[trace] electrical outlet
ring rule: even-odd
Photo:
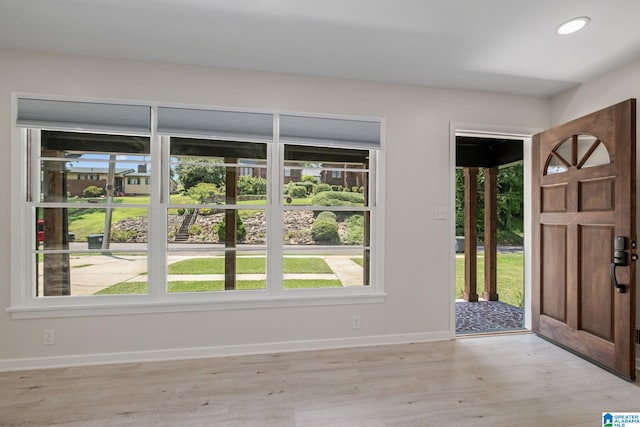
[[[360,324],[361,324],[360,320],[360,316],[354,315],[352,319],[352,325],[353,329],[360,329]]]
[[[55,329],[44,329],[44,335],[43,333],[44,339],[44,344],[47,345],[52,345],[55,343],[54,330]]]

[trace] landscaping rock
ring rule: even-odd
[[[313,245],[314,242],[311,237],[311,229],[314,219],[313,212],[304,210],[284,211],[283,220],[284,243],[295,245]],[[211,215],[198,215],[194,223],[200,230],[199,234],[190,235],[188,242],[213,243],[220,243],[216,232],[217,226],[222,220],[224,213],[216,213]],[[250,244],[266,244],[266,212],[258,211],[253,215],[242,220],[247,232],[245,240],[241,243]],[[131,234],[131,238],[125,241],[131,243],[142,242],[146,241],[147,220],[144,216],[136,218],[127,218],[117,222],[113,226],[113,230],[119,231],[121,236]],[[168,230],[171,235],[177,231],[181,225],[183,216],[179,215],[168,215]],[[341,238],[346,232],[346,223],[338,222]]]

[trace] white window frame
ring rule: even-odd
[[[7,310],[13,318],[42,318],[194,311],[300,306],[382,303],[385,299],[384,284],[384,180],[379,178],[384,174],[384,119],[334,115],[298,114],[303,117],[366,121],[380,123],[380,147],[372,150],[368,182],[371,214],[370,279],[368,286],[341,288],[303,289],[282,289],[282,258],[284,251],[282,232],[284,165],[283,155],[285,143],[279,140],[279,112],[202,106],[170,106],[178,108],[211,108],[225,111],[267,113],[273,115],[273,142],[267,145],[267,168],[269,176],[267,195],[267,289],[259,292],[229,291],[202,293],[166,293],[166,208],[169,199],[168,170],[163,164],[168,155],[155,128],[157,121],[157,104],[147,103],[151,108],[151,200],[148,206],[148,242],[147,247],[149,283],[159,283],[154,286],[150,285],[146,295],[34,297],[32,289],[34,285],[31,242],[35,240],[32,214],[34,205],[27,201],[27,173],[39,182],[38,170],[28,169],[29,154],[24,147],[28,129],[12,126],[11,165],[12,184],[11,189],[11,305]],[[119,104],[127,104],[121,100],[87,99],[51,97],[46,99]],[[16,123],[19,98],[31,98],[29,94],[13,94],[12,123]],[[33,127],[45,130],[64,130],[44,127]],[[341,143],[331,146],[351,148]],[[124,135],[133,133],[112,131]]]

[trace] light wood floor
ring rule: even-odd
[[[125,425],[148,426],[208,425],[239,426],[252,425],[283,426],[599,426],[602,411],[640,412],[640,388],[530,334],[467,338],[446,342],[249,356],[0,373],[0,425],[69,425],[80,426]]]

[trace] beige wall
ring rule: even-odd
[[[433,219],[434,207],[451,205],[449,158],[449,131],[451,122],[535,128],[546,128],[550,121],[548,100],[492,94],[232,70],[202,67],[39,54],[0,50],[0,142],[8,153],[11,140],[11,96],[12,92],[256,108],[322,113],[382,117],[386,122],[386,169],[381,177],[386,193],[385,289],[388,296],[383,304],[368,304],[133,315],[17,320],[0,309],[0,364],[28,358],[31,365],[42,365],[43,358],[90,355],[103,355],[92,360],[116,360],[127,355],[153,358],[160,354],[178,356],[208,354],[197,349],[218,347],[221,353],[257,349],[256,344],[265,344],[262,349],[308,348],[366,343],[436,339],[451,336],[452,280],[449,269],[452,252],[451,222]],[[10,214],[8,202],[0,204],[0,308],[8,308],[10,299]],[[0,157],[0,182],[13,183],[8,155]],[[43,346],[43,328],[55,328],[56,342],[54,346]],[[361,330],[352,330],[350,320],[355,313],[361,317]],[[9,200],[11,185],[0,186],[0,200]]]

